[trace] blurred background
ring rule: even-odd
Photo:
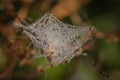
[[[120,80],[120,0],[0,0],[0,80]],[[57,66],[53,67],[50,67],[49,62],[43,57],[38,58],[34,58],[32,57],[38,55],[33,47],[34,46],[29,46],[30,41],[28,37],[24,34],[21,32],[24,31],[20,29],[15,26],[12,25],[12,23],[21,23],[25,25],[29,25],[37,20],[44,14],[49,11],[52,12],[57,18],[66,23],[77,25],[81,25],[88,24],[93,25],[97,30],[93,39],[83,46],[83,53],[81,56],[77,56],[69,63],[65,64],[61,64]]]

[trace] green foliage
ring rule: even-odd
[[[0,50],[0,72],[4,71],[7,66],[7,58],[5,54]]]

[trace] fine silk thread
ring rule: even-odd
[[[26,33],[29,38],[30,38],[32,42],[35,47],[35,48],[43,50],[44,53],[41,54],[41,56],[45,56],[50,62],[53,66],[64,62],[68,62],[74,57],[77,55],[81,54],[80,51],[80,50],[82,46],[86,41],[90,40],[92,35],[91,32],[91,26],[77,26],[64,23],[56,18],[52,13],[48,12],[42,16],[41,18],[31,25],[27,26],[21,25],[23,24],[17,25],[17,26],[21,27],[24,31],[25,35]]]

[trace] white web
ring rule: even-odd
[[[67,61],[69,62],[72,58],[78,54],[82,54],[80,53],[80,49],[85,42],[90,39],[91,39],[91,27],[89,26],[76,26],[68,24],[66,24],[57,19],[56,18],[54,15],[48,12],[44,15],[44,16],[34,23],[28,27],[21,25],[21,26],[26,34],[27,34],[32,41],[33,44],[36,48],[41,49],[44,51],[44,54],[40,54],[43,55],[47,58],[48,58],[52,65],[57,65],[63,62]]]

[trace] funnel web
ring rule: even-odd
[[[50,62],[53,65],[57,65],[59,64],[67,61],[68,62],[74,57],[77,55],[81,54],[80,51],[81,48],[84,43],[90,39],[91,39],[91,27],[89,26],[77,26],[64,23],[56,18],[52,13],[48,12],[45,15],[34,23],[33,24],[26,27],[27,26],[19,25],[19,26],[23,28],[25,34],[27,34],[30,39],[31,39],[34,46],[38,49],[42,49],[43,52],[45,52],[41,54],[41,56],[45,56]]]

